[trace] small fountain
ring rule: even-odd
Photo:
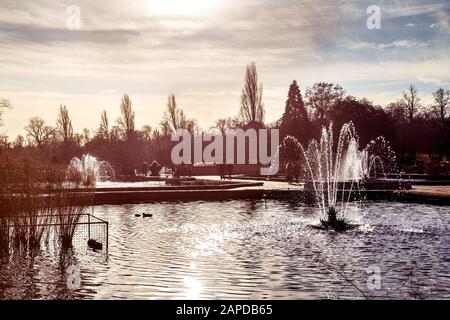
[[[99,161],[94,157],[88,154],[81,156],[81,159],[76,157],[71,160],[68,169],[68,175],[80,181],[82,185],[86,187],[90,187],[95,186],[97,180],[106,180],[112,178],[114,178],[115,174],[114,170],[110,164],[106,161]]]
[[[382,176],[386,178],[383,162],[380,156],[372,155],[374,154],[370,155],[366,148],[362,152],[361,156],[362,174],[364,179],[368,179],[371,177],[371,173],[374,173],[374,177],[377,178],[378,176],[379,171],[377,171],[377,167],[379,169]]]
[[[391,174],[396,172],[396,157],[395,153],[391,148],[389,142],[382,136],[380,136],[369,142],[361,154],[361,159],[363,184],[364,190],[392,190],[411,189],[412,187],[411,182],[397,178],[389,178],[387,174]]]

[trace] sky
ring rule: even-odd
[[[137,128],[149,123],[153,128],[159,124],[169,94],[174,93],[188,117],[197,118],[200,126],[210,127],[216,119],[237,115],[246,64],[255,61],[264,90],[263,98],[266,109],[266,122],[276,121],[282,115],[289,85],[296,78],[303,93],[317,81],[339,83],[350,96],[365,97],[382,106],[401,97],[401,92],[413,83],[418,89],[425,104],[432,103],[432,92],[440,87],[450,89],[450,1],[414,0],[395,1],[357,0],[139,0],[132,1],[106,0],[93,1],[86,0],[0,0],[0,98],[8,98],[14,108],[6,112],[1,131],[13,138],[23,132],[30,117],[40,116],[50,124],[55,124],[59,104],[67,105],[76,130],[87,128],[93,131],[97,128],[102,110],[107,110],[111,123],[118,117],[121,95],[130,94],[136,114]],[[366,12],[373,4],[380,9],[380,29],[368,28],[367,21],[372,19],[373,11]]]

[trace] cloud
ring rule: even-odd
[[[439,86],[448,84],[440,79],[428,77],[421,75],[419,75],[415,78],[421,82],[423,83],[435,85]]]
[[[353,50],[368,49],[380,50],[392,48],[398,48],[409,49],[421,45],[419,46],[424,46],[428,45],[425,43],[421,43],[417,41],[409,40],[398,40],[390,43],[386,43],[354,42],[350,43],[346,45],[346,47]]]
[[[140,35],[139,31],[113,29],[103,30],[94,30],[90,31],[86,30],[70,30],[66,28],[54,28],[29,26],[20,24],[4,23],[0,23],[0,31],[12,41],[17,42],[32,42],[42,44],[46,44],[54,42],[78,42],[103,43],[109,43],[116,44],[130,41],[131,37],[136,37]]]
[[[385,44],[379,44],[379,46],[381,49],[388,48],[393,48],[391,47],[400,48],[406,48],[408,49],[418,45],[419,44],[417,41],[405,40],[399,40],[391,43]]]
[[[388,5],[383,5],[383,14],[385,14],[387,19],[425,16],[429,14],[433,14],[440,11],[449,9],[448,3],[441,1],[414,0],[413,1],[409,1],[390,1]]]
[[[103,94],[113,94],[118,93],[116,90],[112,89],[108,89],[106,90],[102,90],[98,93]]]
[[[177,14],[158,14],[151,10],[148,0],[138,0],[125,3],[120,0],[110,0],[103,2],[80,0],[74,1],[81,9],[82,28],[78,32],[66,29],[67,7],[73,2],[62,0],[1,0],[0,5],[0,76],[8,81],[0,81],[0,91],[18,105],[5,121],[12,133],[20,133],[30,115],[40,114],[52,121],[58,105],[64,102],[73,111],[76,122],[94,129],[98,124],[98,113],[105,108],[115,117],[121,93],[130,93],[141,124],[157,125],[165,105],[167,94],[174,92],[189,115],[208,125],[220,117],[230,116],[238,111],[239,99],[246,64],[255,60],[265,90],[264,99],[267,109],[267,121],[274,121],[282,114],[287,88],[293,78],[297,78],[303,89],[317,81],[330,81],[340,83],[352,94],[384,102],[379,92],[399,92],[412,81],[427,87],[449,82],[448,35],[448,15],[450,8],[449,2],[423,0],[381,1],[383,30],[368,30],[366,26],[366,8],[374,1],[287,0],[274,1],[266,0],[221,0],[221,7],[202,15],[183,14],[183,10],[177,10]],[[86,110],[94,110],[93,117],[86,117]]]
[[[444,34],[449,35],[450,33],[450,17],[448,12],[444,11],[440,11],[435,14],[439,22],[436,24],[439,28]]]

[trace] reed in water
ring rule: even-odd
[[[70,174],[66,167],[50,163],[45,163],[27,158],[12,158],[4,156],[0,156],[0,198],[0,251],[7,254],[11,249],[22,250],[35,250],[40,248],[42,243],[48,242],[51,235],[58,242],[61,248],[71,247],[77,224],[81,216],[91,203],[93,194],[88,192],[78,193],[75,189],[85,188],[90,190],[94,186],[95,180],[88,185],[81,183],[77,177]]]

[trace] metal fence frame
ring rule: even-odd
[[[87,225],[88,229],[88,239],[91,235],[91,225],[105,225],[106,229],[106,251],[108,251],[109,241],[109,222],[105,220],[95,216],[90,213],[84,213],[80,214],[80,218],[87,215],[87,222],[78,222],[74,225],[79,226]],[[55,227],[69,225],[66,223],[48,223],[26,224],[8,224],[6,225],[0,225],[0,228],[27,227]],[[40,215],[37,215],[37,217],[53,217],[57,218],[58,217],[71,216],[71,214],[53,215],[49,215],[44,214]],[[13,216],[4,216],[5,218],[9,218],[13,219],[18,218]],[[91,218],[93,218],[94,222],[91,221]]]

